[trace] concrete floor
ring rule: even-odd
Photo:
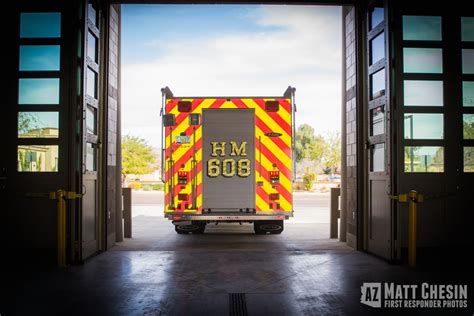
[[[363,282],[393,281],[407,284],[420,283],[425,280],[441,283],[439,271],[412,270],[401,265],[393,265],[372,256],[350,249],[343,243],[327,238],[328,224],[313,224],[288,223],[282,235],[254,235],[250,225],[227,224],[208,227],[205,235],[177,235],[168,221],[160,217],[138,216],[134,218],[134,238],[128,239],[106,252],[91,258],[82,266],[72,266],[64,270],[38,271],[33,264],[15,276],[13,283],[4,283],[8,288],[8,294],[2,296],[1,315],[219,315],[356,315],[372,313],[387,315],[389,310],[374,309],[360,303],[361,292],[360,288]],[[232,314],[228,306],[234,297],[234,293],[244,293],[247,314]],[[456,314],[451,310],[432,310],[425,313],[451,315]],[[462,275],[456,277],[451,274],[450,283],[468,282]],[[469,309],[461,310],[461,314],[472,315],[472,303]],[[424,314],[417,309],[414,314]]]

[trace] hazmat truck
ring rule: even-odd
[[[256,234],[280,234],[284,228],[284,221],[293,215],[293,202],[292,185],[295,167],[295,88],[289,86],[282,96],[270,97],[176,97],[168,87],[162,88],[162,167],[162,179],[165,185],[164,204],[164,216],[174,224],[176,232],[180,234],[195,233],[203,233],[207,223],[222,222],[253,223]]]

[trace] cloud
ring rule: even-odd
[[[166,53],[153,61],[144,63],[136,62],[122,66],[122,117],[124,133],[137,134],[148,139],[154,146],[158,146],[160,138],[160,120],[158,115],[161,102],[160,87],[169,86],[175,95],[192,96],[223,96],[282,95],[288,85],[295,86],[298,109],[297,124],[310,123],[319,133],[340,128],[341,84],[341,31],[340,8],[308,6],[254,6],[240,21],[229,21],[229,23],[255,23],[265,26],[274,26],[267,31],[225,35],[207,38],[203,36],[191,40],[178,38],[162,43],[166,48]]]

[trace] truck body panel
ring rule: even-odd
[[[293,143],[294,123],[293,101],[291,96],[279,97],[176,97],[164,94],[164,115],[173,122],[164,127],[163,169],[165,185],[165,216],[170,219],[241,221],[252,221],[256,218],[267,219],[286,219],[293,214],[292,194],[294,142]]]

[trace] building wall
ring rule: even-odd
[[[343,35],[345,38],[344,52],[345,60],[345,92],[343,98],[345,101],[345,107],[342,111],[346,113],[343,119],[345,124],[345,149],[346,153],[345,162],[345,177],[346,181],[345,186],[345,210],[347,218],[347,242],[349,246],[356,248],[357,244],[356,240],[357,228],[357,154],[356,146],[357,136],[356,129],[357,125],[356,120],[357,101],[356,68],[356,43],[355,20],[355,7],[344,7],[343,12],[344,25],[343,26]]]
[[[107,228],[107,247],[112,246],[116,240],[121,240],[121,229],[116,230],[117,222],[121,222],[121,191],[117,189],[117,181],[119,184],[121,180],[118,175],[120,174],[119,157],[117,153],[120,149],[120,144],[118,130],[120,124],[118,115],[119,105],[119,55],[120,23],[119,19],[120,13],[120,5],[109,5],[110,10],[108,18],[108,44],[108,72],[107,95],[107,156],[106,160],[107,166],[106,170],[107,176],[106,192]]]

